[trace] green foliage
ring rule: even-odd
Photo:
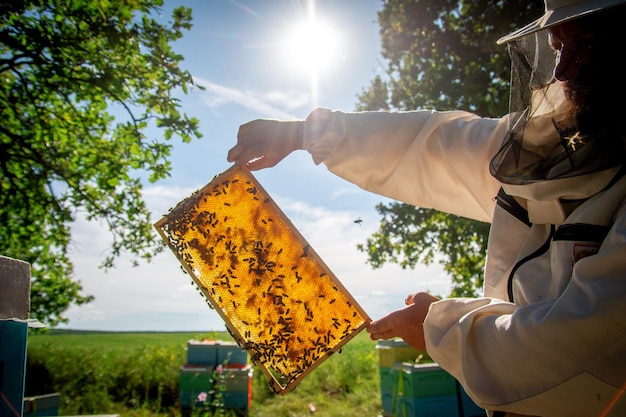
[[[185,343],[191,339],[232,340],[227,333],[213,333],[203,336],[181,333],[89,333],[63,334],[53,331],[49,334],[29,335],[26,376],[26,396],[47,394],[58,391],[61,396],[60,415],[99,414],[118,414],[122,416],[181,416],[178,404],[180,368],[185,362]],[[311,415],[311,406],[315,407],[315,415],[333,417],[361,415],[375,416],[380,413],[381,399],[376,345],[364,331],[309,374],[293,391],[281,396],[270,391],[267,379],[259,369],[254,368],[252,405],[248,417],[288,417]],[[225,409],[207,410],[197,409],[191,417],[231,416],[232,410]]]
[[[162,347],[133,348],[126,351],[103,351],[72,347],[56,348],[50,346],[28,348],[28,363],[29,383],[40,384],[43,380],[47,381],[46,389],[61,393],[63,414],[70,415],[110,413],[120,405],[129,408],[144,407],[159,409],[175,406],[178,396],[178,368],[172,365],[183,363],[184,350]],[[41,386],[27,386],[39,396]]]
[[[508,111],[510,64],[506,46],[495,44],[498,38],[540,16],[543,11],[543,1],[510,0],[497,2],[485,0],[434,1],[430,0],[385,0],[378,17],[382,46],[382,55],[388,62],[386,82],[378,75],[358,97],[357,110],[374,110],[389,109],[408,110],[433,107],[438,110],[466,110],[488,117],[500,117]],[[429,264],[436,260],[444,265],[444,269],[452,278],[453,289],[450,296],[475,296],[482,287],[482,278],[489,227],[482,223],[400,203],[376,206],[382,217],[380,228],[358,249],[368,254],[368,262],[377,268],[388,262],[398,263],[404,268],[414,268],[418,262]]]
[[[107,224],[113,238],[110,250],[103,262],[105,268],[113,266],[114,259],[123,252],[129,253],[136,263],[138,259],[149,259],[163,248],[151,225],[150,214],[142,198],[142,185],[137,173],[146,172],[151,182],[168,176],[171,144],[162,140],[178,136],[184,143],[200,135],[197,120],[180,113],[174,92],[187,93],[194,85],[191,75],[178,66],[182,58],[169,46],[191,28],[191,10],[183,7],[174,10],[171,21],[167,25],[159,23],[162,0],[83,0],[77,1],[1,0],[0,7],[0,116],[3,122],[0,128],[0,238],[3,255],[31,263],[31,316],[52,326],[67,320],[62,316],[69,306],[88,303],[93,297],[83,294],[79,281],[73,279],[73,266],[68,256],[71,226],[79,213],[89,220],[100,220]],[[160,131],[157,137],[148,137],[148,128]]]
[[[200,335],[189,333],[164,333],[70,332],[53,330],[47,334],[29,335],[25,396],[60,392],[62,401],[61,408],[63,415],[98,414],[118,414],[121,409],[129,410],[129,416],[141,410],[148,415],[168,412],[177,407],[178,395],[179,369],[185,362],[185,345],[191,339],[232,340],[227,332]]]
[[[388,0],[379,14],[379,18],[383,57],[387,59],[391,88],[391,103],[393,107],[403,109],[434,107],[441,110],[462,109],[472,111],[484,116],[500,116],[508,110],[508,83],[510,75],[509,59],[506,46],[496,44],[497,39],[519,25],[541,15],[543,10],[543,1],[512,1],[497,2],[482,0],[474,1]]]
[[[453,279],[452,297],[475,296],[476,289],[481,288],[483,283],[482,272],[483,262],[489,228],[488,224],[450,215],[434,210],[418,208],[405,204],[380,204],[375,208],[382,217],[379,229],[363,244],[358,245],[359,250],[367,252],[372,266],[378,268],[388,262],[399,264],[403,268],[414,268],[418,263],[431,264],[436,261],[442,264],[444,269]]]
[[[387,85],[378,74],[367,89],[363,89],[362,93],[359,97],[360,101],[356,106],[356,111],[379,110],[388,110],[389,108],[388,102],[389,98],[389,93]]]

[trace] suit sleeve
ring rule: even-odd
[[[506,132],[506,122],[502,119],[485,119],[463,111],[447,112],[425,111],[401,112],[372,112],[346,113],[324,109],[317,109],[310,114],[305,124],[304,143],[317,164],[324,163],[330,171],[364,189],[392,199],[424,208],[430,208],[486,222],[490,221],[499,184],[489,173],[489,162],[498,149]]]

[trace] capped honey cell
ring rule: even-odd
[[[304,377],[366,327],[370,320],[365,312],[299,232],[253,175],[245,166],[234,165],[175,206],[154,225],[156,229],[208,302],[224,321],[228,330],[241,348],[247,350],[252,361],[269,379],[272,390],[279,394],[284,394],[294,388]]]

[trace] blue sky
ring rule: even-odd
[[[232,165],[226,161],[226,153],[235,143],[239,125],[258,118],[304,119],[315,106],[352,111],[359,94],[384,67],[376,20],[381,0],[198,0],[185,2],[166,0],[162,20],[169,20],[171,8],[182,4],[193,9],[193,27],[173,48],[185,57],[181,67],[191,72],[197,83],[205,88],[180,97],[184,112],[199,119],[203,137],[188,144],[174,141],[171,176],[166,180],[145,187],[145,198],[156,222],[173,206]],[[449,292],[449,280],[437,266],[405,271],[393,264],[374,271],[366,262],[366,256],[356,250],[356,245],[363,242],[376,230],[379,220],[374,205],[388,200],[360,189],[329,173],[323,165],[316,166],[308,153],[299,150],[273,168],[254,172],[255,176],[334,273],[373,319],[401,306],[407,293],[427,289],[439,295]],[[68,310],[69,324],[60,327],[97,330],[203,331],[225,330],[222,319],[209,307],[168,249],[151,262],[132,267],[126,256],[117,260],[116,268],[106,272],[98,268],[110,239],[104,224],[79,220],[73,229],[72,259],[75,264],[75,278],[82,282],[85,292],[95,296],[95,302]],[[299,41],[294,28],[306,26],[314,17],[316,22],[329,28],[332,35],[319,45]],[[321,50],[316,61],[308,61],[318,46]],[[364,220],[360,225],[353,222],[358,218]],[[302,50],[314,51],[303,56]]]

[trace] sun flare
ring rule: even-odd
[[[306,80],[310,87],[311,102],[314,107],[318,105],[320,79],[321,81],[326,77],[332,77],[334,72],[343,62],[342,52],[343,46],[342,33],[336,29],[331,19],[316,14],[314,0],[308,0],[306,15],[301,15],[299,19],[289,22],[279,33],[280,38],[276,50],[279,58],[278,63],[285,77],[293,79]]]
[[[339,40],[338,35],[328,23],[320,21],[311,18],[297,24],[292,27],[287,36],[285,46],[285,58],[290,65],[300,70],[306,70],[323,71],[328,69],[337,57],[337,47]]]

